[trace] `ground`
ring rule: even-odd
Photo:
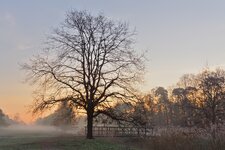
[[[72,134],[67,134],[60,132],[48,132],[52,130],[45,131],[47,132],[37,130],[35,131],[29,131],[23,132],[26,130],[14,130],[10,129],[12,130],[0,130],[0,150],[137,150],[126,144],[126,145],[121,142],[116,141],[114,140],[110,140],[114,138],[96,138],[93,140],[88,140],[84,138],[86,137],[80,136],[75,136]]]
[[[92,140],[88,140],[83,136],[74,136],[74,133],[70,132],[60,132],[57,130],[50,128],[41,128],[39,127],[34,130],[34,127],[30,128],[27,127],[23,128],[17,127],[13,128],[4,129],[4,130],[0,128],[0,150],[225,150],[225,136],[219,136],[214,140],[209,138],[190,135],[190,136],[182,133],[174,134],[168,134],[146,138],[130,137],[98,137]]]
[[[0,140],[0,149],[3,150],[131,150],[132,148],[128,146],[117,144],[101,139],[87,140],[83,137],[63,136],[59,136],[57,137],[5,137]]]

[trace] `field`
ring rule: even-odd
[[[26,127],[26,129],[17,127],[16,128],[2,129],[0,127],[0,150],[225,150],[225,139],[222,137],[213,140],[205,138],[199,138],[199,137],[180,134],[166,134],[159,136],[152,137],[144,139],[145,138],[113,137],[109,137],[105,138],[101,137],[96,138],[93,140],[88,140],[83,136],[74,136],[74,132],[68,132],[66,133],[56,129],[52,128],[37,128],[35,129]]]
[[[110,138],[104,139],[106,138],[97,138],[93,140],[88,140],[83,136],[74,136],[71,131],[71,133],[66,133],[56,130],[52,128],[39,128],[34,130],[31,128],[21,128],[15,127],[17,128],[1,129],[0,130],[0,150],[132,150],[135,148],[132,148],[128,145],[124,145],[123,143],[115,141],[116,140],[110,140]]]
[[[225,145],[218,144],[213,146],[212,143],[205,141],[193,140],[189,140],[181,138],[175,137],[173,139],[165,138],[148,139],[116,138],[97,138],[93,140],[87,140],[83,137],[77,137],[69,135],[47,136],[25,135],[21,136],[16,136],[6,137],[1,137],[0,142],[0,150],[225,150]]]
[[[49,137],[29,137],[25,136],[27,137],[6,137],[0,140],[0,149],[3,150],[127,150],[132,148],[123,145],[115,144],[109,142],[102,139],[88,140],[86,140],[82,137],[65,136]]]

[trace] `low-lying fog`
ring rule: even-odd
[[[59,109],[52,114],[42,118],[38,118],[33,124],[27,125],[25,123],[9,118],[0,108],[0,138],[4,137],[25,136],[54,136],[66,134],[72,135],[76,135],[78,136],[84,134],[84,119],[80,119],[76,118],[76,121],[68,118],[67,116],[63,116],[62,110],[60,109]]]
[[[11,126],[4,127],[0,127],[0,137],[4,137],[22,136],[54,136],[67,134],[76,135],[81,135],[83,129],[81,128],[83,127],[56,127],[52,126],[36,125],[9,125]]]

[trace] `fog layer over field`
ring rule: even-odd
[[[7,136],[7,137],[10,136],[26,135],[37,136],[54,136],[66,134],[79,135],[80,135],[81,131],[82,131],[81,127],[56,127],[52,126],[38,125],[21,125],[17,124],[19,125],[12,125],[5,127],[0,127],[0,136],[1,138]]]
[[[60,107],[53,113],[45,117],[41,118],[39,118],[32,124],[27,125],[21,121],[16,120],[9,118],[7,114],[5,114],[0,108],[0,137],[13,137],[19,135],[19,136],[23,135],[36,136],[51,136],[67,134],[75,135],[79,135],[84,134],[84,119],[82,118],[80,119],[76,118],[76,121],[74,115],[71,110],[68,114],[68,109],[65,109],[68,107],[63,107],[66,105],[59,105],[62,107]]]

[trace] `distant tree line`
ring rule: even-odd
[[[13,119],[13,120],[9,118],[9,116],[4,113],[2,109],[0,109],[0,127],[5,127],[13,124],[17,124],[22,123],[17,121],[18,120]]]
[[[213,126],[218,127],[224,125],[225,117],[225,71],[222,69],[211,70],[206,68],[205,70],[197,74],[186,74],[182,76],[177,84],[172,88],[157,87],[153,89],[147,94],[143,96],[140,96],[138,101],[134,104],[122,106],[126,104],[121,104],[120,109],[118,105],[113,109],[115,111],[110,113],[116,116],[120,116],[121,120],[117,120],[118,123],[128,122],[129,125],[144,126],[159,126],[163,127],[168,126],[193,127],[209,128]],[[98,120],[102,120],[99,117]]]

